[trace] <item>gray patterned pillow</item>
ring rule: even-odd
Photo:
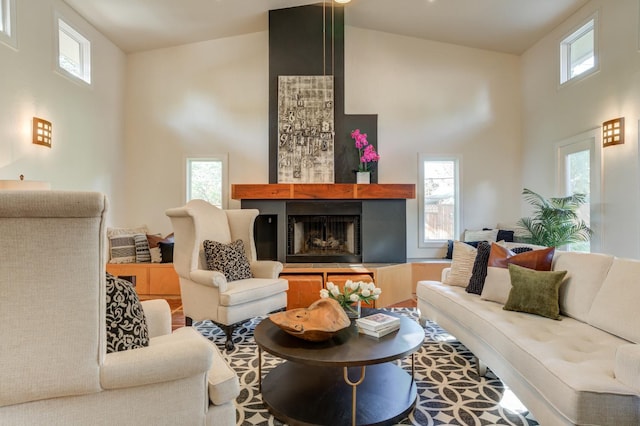
[[[118,236],[110,237],[110,263],[134,263],[136,260],[136,249],[134,237],[131,235],[122,235]]]
[[[108,273],[106,275],[106,321],[107,343],[107,353],[115,352],[144,347],[149,345],[149,338],[145,315],[137,295],[131,283],[123,279],[117,278]]]
[[[146,234],[137,234],[133,236],[135,244],[135,255],[137,263],[146,263],[151,262],[151,257],[150,248]]]
[[[215,241],[207,240],[203,242],[205,257],[207,264],[208,270],[215,270],[223,273],[228,281],[234,281],[248,278],[252,278],[250,265],[245,253],[243,241],[239,239],[228,244],[223,244]]]

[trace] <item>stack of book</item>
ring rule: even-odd
[[[382,313],[377,313],[365,317],[359,318],[355,322],[360,333],[378,338],[382,337],[399,329],[400,327],[400,318]]]

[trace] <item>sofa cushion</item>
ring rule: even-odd
[[[231,306],[237,306],[260,299],[265,299],[286,292],[288,288],[288,281],[280,278],[250,278],[231,282],[225,292],[220,293],[220,299],[221,309]],[[251,316],[251,312],[240,312],[237,308],[233,315],[246,318]],[[256,309],[254,305],[252,309]]]
[[[496,302],[504,305],[507,302],[511,288],[511,282],[509,272],[507,268],[492,267],[490,265],[487,269],[487,274],[480,297],[481,299]]]
[[[638,315],[638,303],[640,299],[640,282],[638,278],[640,274],[640,261],[628,259],[615,258],[603,283],[594,300],[588,315],[588,322],[592,325],[620,337],[636,343],[640,343],[640,315]]]
[[[447,251],[445,258],[451,260],[453,255],[454,244],[454,240],[448,240]],[[464,243],[471,246],[475,248],[477,248],[480,242],[483,242],[481,241],[464,241]]]
[[[145,234],[134,234],[135,251],[136,263],[149,263],[151,260],[151,256],[149,244],[147,238]]]
[[[486,278],[491,245],[491,243],[482,241],[477,245],[478,250],[474,264],[471,277],[469,281],[469,284],[466,289],[468,293],[478,294],[482,294],[483,289]],[[522,253],[527,251],[531,251],[533,249],[526,247],[516,247],[511,250],[516,254]],[[509,292],[509,287],[504,290]]]
[[[172,242],[168,242],[162,241],[157,243],[160,250],[160,263],[173,263],[174,243]]]
[[[473,265],[474,265],[477,249],[463,242],[458,241],[454,241],[454,247],[450,273],[449,273],[444,282],[445,284],[459,286],[466,288],[472,275]]]
[[[497,234],[496,241],[514,242],[514,231],[512,230],[505,230],[499,229]]]
[[[477,248],[477,252],[472,271],[472,275],[466,288],[467,293],[479,294],[478,295],[482,293],[483,288],[487,273],[487,268],[491,245],[487,242],[480,242]]]
[[[546,248],[538,250],[532,250],[517,254],[497,243],[492,243],[487,270],[487,274],[481,294],[482,300],[488,300],[503,304],[507,302],[511,288],[511,281],[507,265],[512,264],[538,270],[549,271],[551,268],[551,263],[553,258],[554,248]],[[525,250],[529,247],[524,247]]]
[[[550,271],[552,266],[553,257],[555,250],[554,246],[542,249],[527,251],[517,254],[511,250],[498,244],[492,244],[488,264],[489,266],[506,268],[508,264],[513,264],[527,268],[542,271]]]
[[[151,262],[154,263],[162,263],[162,253],[160,247],[152,247],[154,248],[150,248],[150,252]]]
[[[148,230],[145,224],[137,227],[124,228],[115,228],[111,227],[107,228],[107,238],[109,241],[109,249],[110,263],[132,263],[136,262],[135,255],[135,242],[132,237],[137,234],[146,234]]]
[[[565,270],[569,272],[560,288],[559,304],[561,313],[587,323],[588,314],[597,293],[605,279],[613,261],[613,256],[602,254],[556,251],[551,270]]]
[[[107,273],[106,276],[106,323],[107,345],[107,353],[115,352],[144,347],[149,345],[149,338],[145,315],[137,295],[131,284],[126,280],[117,278]]]
[[[498,223],[496,227],[502,230],[510,230],[514,232],[513,241],[518,242],[524,242],[528,240],[531,236],[530,232],[525,228],[517,224],[505,223]]]
[[[519,251],[521,252],[523,248],[528,248],[532,250],[544,249],[548,247],[544,246],[533,244],[521,242],[498,241],[498,244],[502,246],[515,252]]]
[[[136,250],[134,237],[131,235],[122,235],[118,236],[114,236],[110,238],[110,263],[114,263],[118,264],[125,263],[135,263],[136,259]]]
[[[484,241],[493,242],[497,241],[498,229],[492,230],[466,230],[464,234],[464,242],[475,241]]]
[[[252,278],[252,275],[249,262],[244,249],[244,245],[243,240],[239,239],[227,244],[205,239],[203,243],[205,256],[208,269],[218,271],[223,273],[228,281],[235,281],[250,278]]]
[[[561,319],[559,313],[559,289],[563,279],[567,272],[565,271],[538,271],[511,264],[508,269],[512,288],[503,309],[513,311],[525,312],[542,316],[557,320]]]

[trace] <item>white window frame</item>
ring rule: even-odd
[[[433,240],[425,241],[425,231],[424,218],[425,214],[424,207],[425,200],[424,185],[424,161],[453,161],[455,166],[455,198],[454,221],[454,240],[459,235],[462,228],[461,219],[462,206],[461,202],[462,162],[462,156],[458,155],[434,155],[422,153],[418,155],[418,244],[418,248],[441,248],[447,240]]]
[[[560,141],[556,143],[556,187],[557,193],[563,196],[567,195],[565,183],[566,179],[565,156],[569,154],[585,150],[590,150],[590,227],[593,232],[590,242],[590,248],[591,252],[600,252],[603,246],[604,239],[603,232],[602,189],[602,141],[601,128],[596,128]]]
[[[0,42],[1,42],[17,50],[17,24],[16,20],[17,16],[16,11],[16,0],[0,0]]]
[[[191,200],[191,163],[198,161],[219,161],[222,165],[221,200],[222,206],[220,207],[224,209],[228,208],[229,191],[228,170],[228,154],[221,154],[219,155],[209,155],[205,156],[195,155],[190,155],[185,157],[184,166],[184,173],[183,175],[185,179],[184,192],[185,190],[183,199],[187,202]]]
[[[559,84],[561,87],[571,83],[579,81],[593,74],[599,70],[599,48],[598,37],[599,33],[598,28],[598,13],[596,12],[585,20],[577,27],[563,37],[559,44],[559,52],[560,64],[559,69],[560,73],[559,78]],[[589,31],[593,31],[593,52],[594,62],[593,67],[586,71],[573,77],[570,75],[571,71],[571,44]]]
[[[91,71],[91,64],[92,60],[91,49],[91,41],[70,24],[63,16],[56,14],[55,19],[55,56],[54,61],[56,71],[67,77],[75,81],[90,85],[92,80]],[[79,53],[79,64],[80,69],[77,74],[69,71],[61,66],[60,59],[60,32],[62,32],[79,44],[80,48]]]

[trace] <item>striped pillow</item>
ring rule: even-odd
[[[136,250],[134,238],[130,235],[124,235],[122,236],[115,236],[110,238],[110,246],[111,244],[110,254],[111,258],[110,263],[136,263]]]
[[[133,236],[135,244],[135,250],[136,254],[135,255],[137,263],[147,263],[151,262],[151,256],[150,249],[146,234],[137,234]]]

